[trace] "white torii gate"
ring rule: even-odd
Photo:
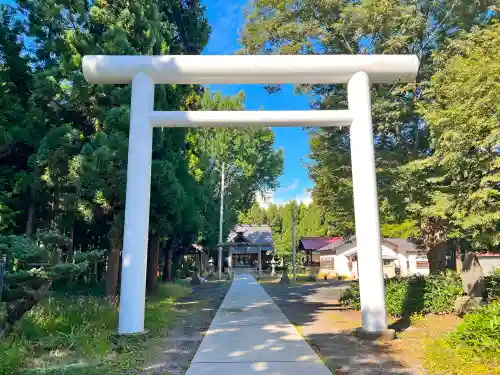
[[[123,334],[140,333],[144,331],[145,290],[149,215],[153,127],[248,126],[300,126],[323,127],[350,125],[352,171],[362,319],[362,330],[371,333],[382,333],[387,329],[376,182],[371,107],[371,83],[412,82],[418,73],[419,61],[415,55],[298,55],[220,56],[99,56],[84,56],[83,63],[84,76],[89,83],[102,84],[132,84],[127,180],[119,322],[118,333]],[[263,111],[224,111],[174,112],[154,111],[154,84],[234,84],[336,84],[347,83],[348,110]]]

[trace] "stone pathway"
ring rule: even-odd
[[[256,280],[250,274],[237,274],[224,300],[191,363],[186,375],[293,375],[298,374],[331,375],[329,370]]]

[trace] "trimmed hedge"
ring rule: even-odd
[[[456,297],[462,294],[461,280],[456,274],[448,276],[437,275],[435,276],[416,276],[393,278],[385,280],[386,305],[387,313],[393,316],[409,316],[413,314],[427,314],[431,313],[438,314],[448,313],[453,311],[454,303]],[[359,282],[353,282],[348,289],[343,292],[339,301],[342,306],[354,309],[360,309]]]

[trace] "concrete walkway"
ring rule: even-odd
[[[237,274],[230,289],[225,298],[191,363],[186,375],[296,375],[332,375],[327,368],[256,280],[250,274]]]

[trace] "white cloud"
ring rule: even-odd
[[[307,205],[310,205],[312,202],[312,196],[310,191],[306,190],[304,190],[303,193],[294,198],[297,202],[303,203]]]
[[[282,193],[292,191],[296,189],[299,185],[299,181],[298,179],[294,179],[292,183],[284,187],[280,188],[278,188],[276,192],[278,193]]]
[[[260,207],[265,208],[267,209],[270,203],[272,203],[273,196],[273,192],[265,192],[263,195],[262,193],[258,192],[256,198],[257,201]]]
[[[302,203],[308,205],[312,203],[312,199],[311,192],[305,189],[298,194],[294,196],[290,197],[286,199],[280,198],[278,193],[279,189],[275,193],[273,191],[262,194],[259,193],[257,196],[257,201],[262,208],[268,208],[269,204],[283,205],[293,200],[299,203]]]

